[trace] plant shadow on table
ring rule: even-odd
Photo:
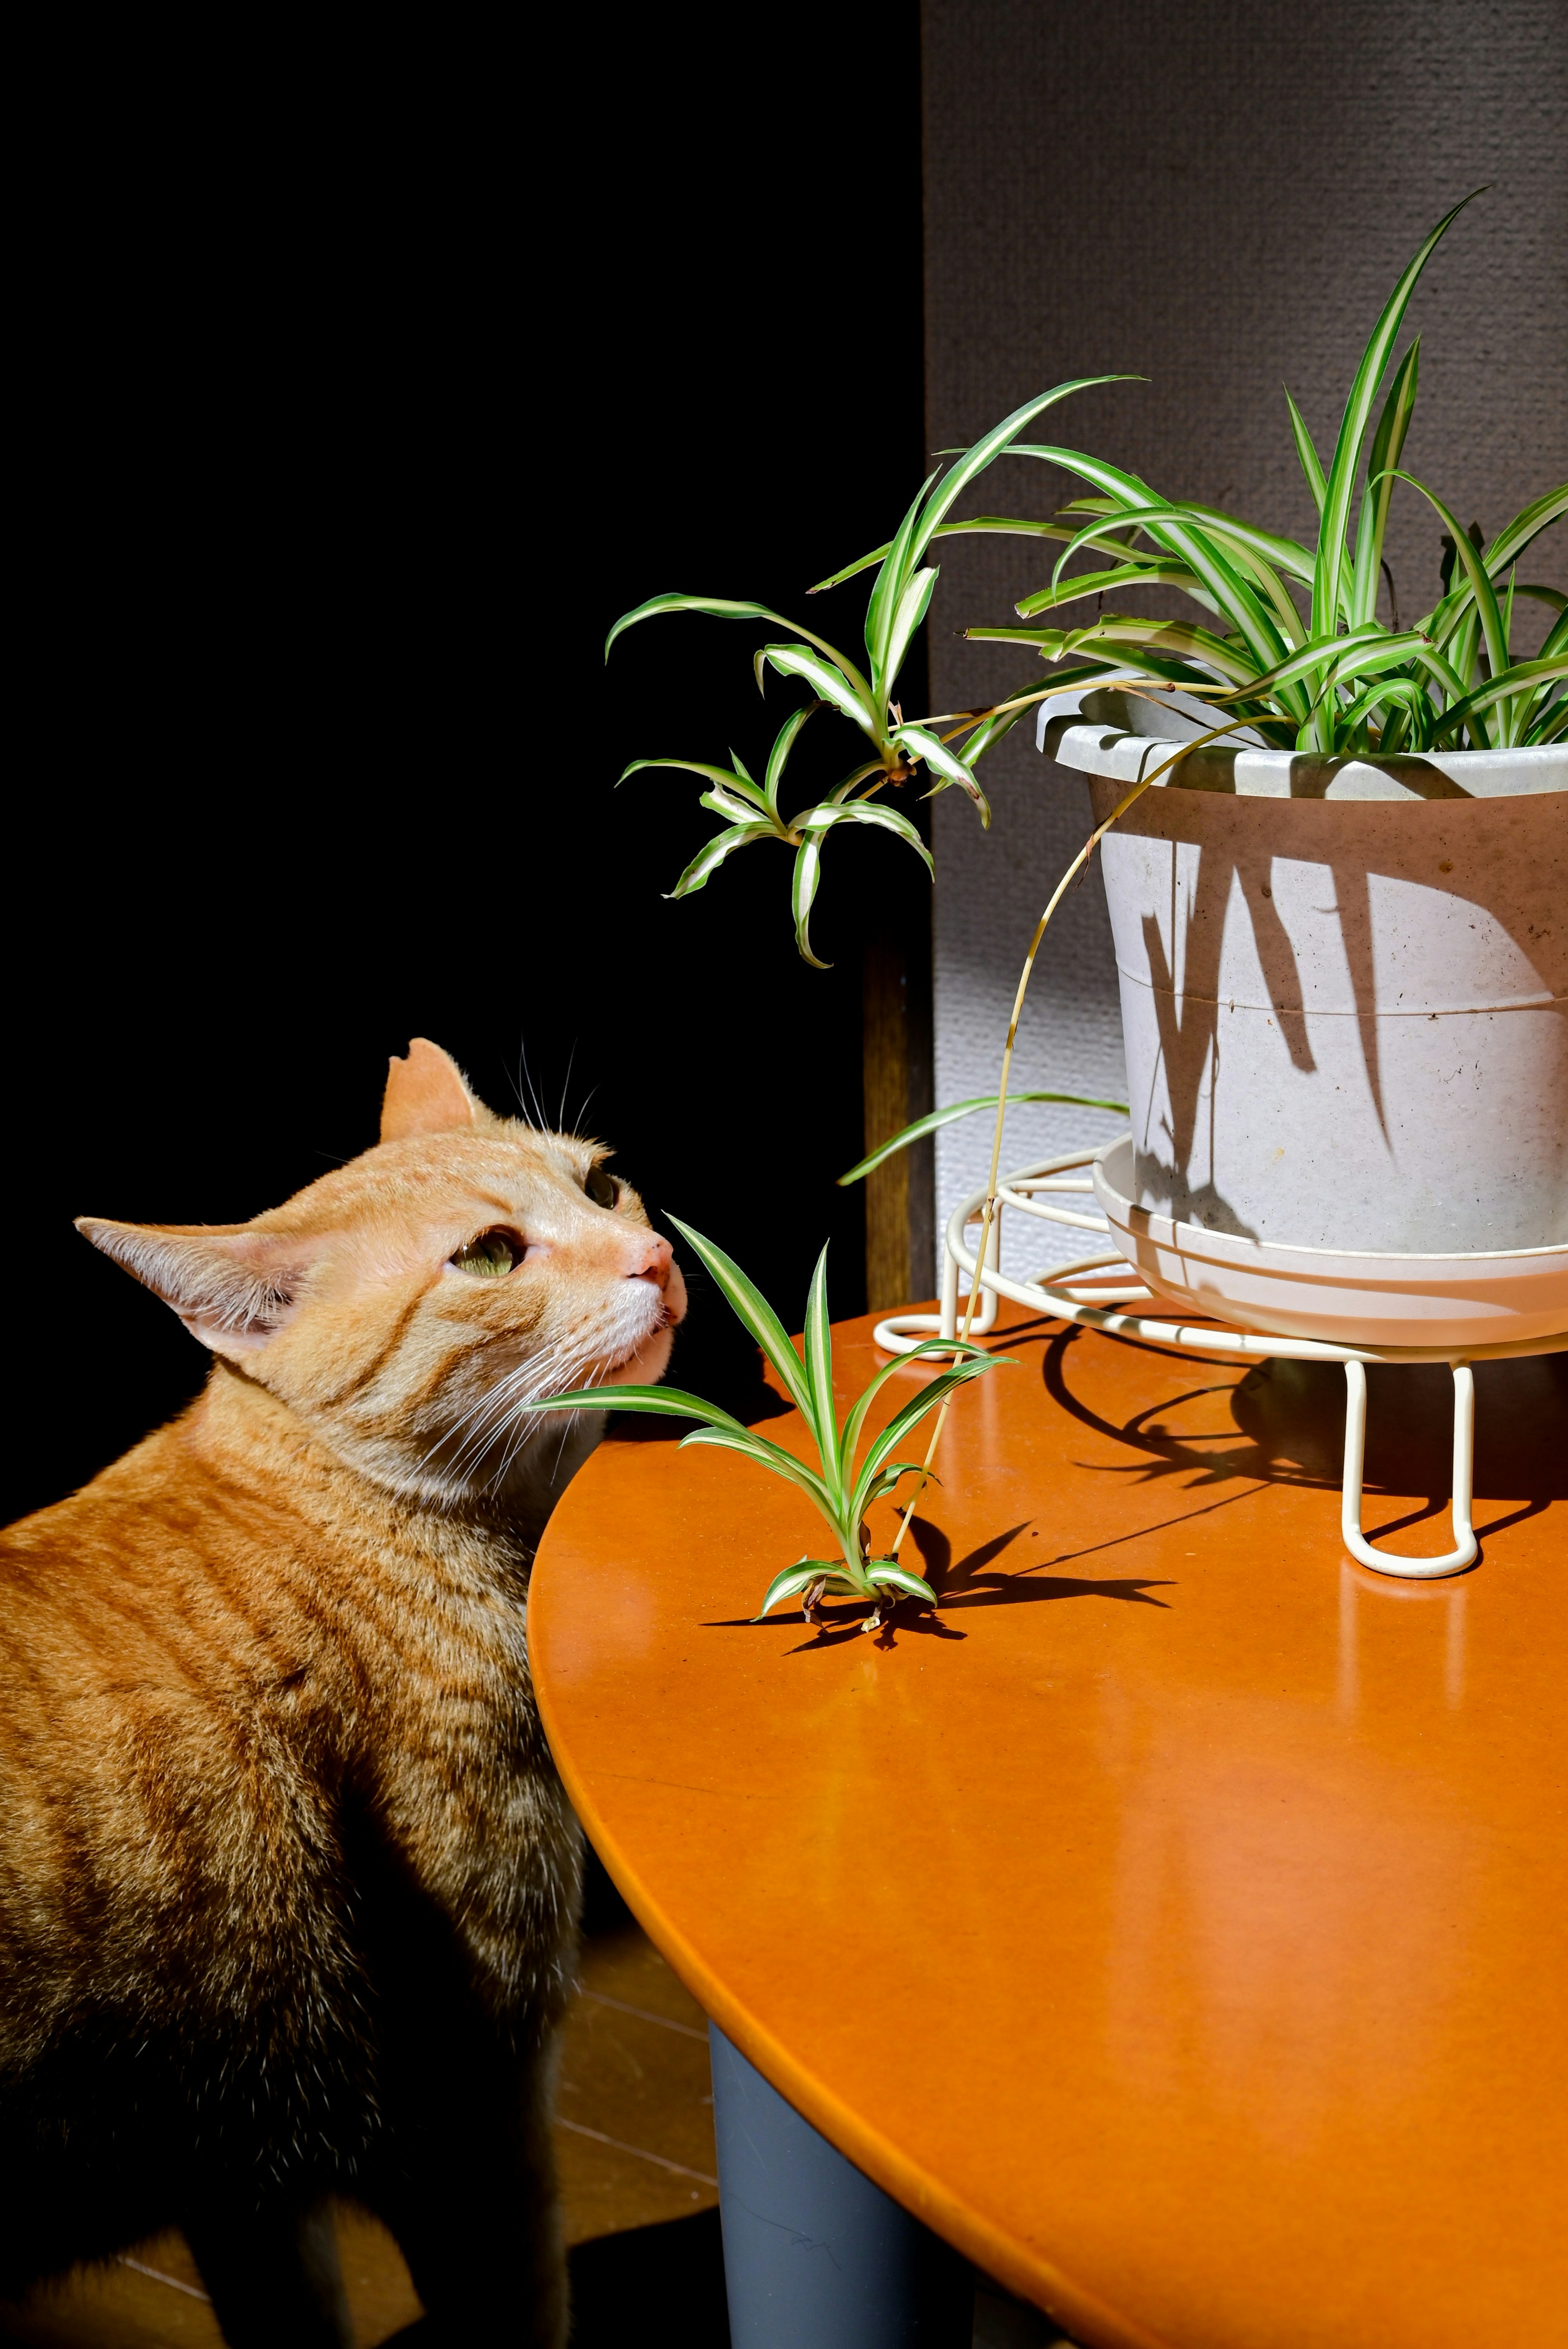
[[[1197,1356],[1178,1357],[1121,1339],[1112,1342],[1161,1357],[1170,1369],[1157,1401],[1119,1422],[1096,1410],[1091,1392],[1093,1354],[1081,1350],[1082,1332],[1069,1328],[1047,1338],[1041,1375],[1051,1400],[1085,1425],[1136,1454],[1124,1464],[1095,1464],[1095,1472],[1194,1495],[1193,1504],[1115,1539],[1125,1540],[1221,1508],[1265,1485],[1338,1491],[1342,1478],[1346,1387],[1339,1363],[1271,1360],[1246,1369]],[[1482,1540],[1568,1496],[1568,1450],[1561,1433],[1568,1417],[1568,1354],[1475,1363],[1475,1530]],[[1367,1426],[1364,1475],[1368,1538],[1448,1516],[1451,1493],[1453,1384],[1449,1369],[1440,1364],[1369,1365]],[[1428,1496],[1420,1506],[1377,1523],[1377,1495]],[[1191,1408],[1202,1400],[1212,1407],[1194,1423]]]

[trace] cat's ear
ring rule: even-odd
[[[296,1307],[296,1288],[314,1252],[314,1243],[298,1236],[263,1233],[245,1226],[146,1226],[82,1216],[75,1226],[92,1243],[168,1303],[192,1334],[213,1351],[238,1361],[260,1349],[292,1318]]]
[[[391,1057],[383,1103],[379,1139],[383,1143],[417,1135],[469,1127],[477,1122],[478,1106],[459,1068],[443,1050],[425,1038],[416,1036],[410,1042],[407,1058]]]

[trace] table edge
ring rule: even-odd
[[[702,1961],[677,1926],[666,1916],[607,1826],[587,1785],[573,1765],[569,1743],[560,1732],[540,1666],[531,1593],[548,1540],[548,1529],[531,1577],[528,1639],[536,1702],[552,1758],[584,1833],[638,1922],[708,2017],[789,2104],[883,2190],[1001,2284],[1084,2338],[1087,2349],[1171,2349],[1170,2344],[1074,2281],[1051,2262],[1023,2251],[1015,2240],[975,2212],[845,2105],[761,2025]]]

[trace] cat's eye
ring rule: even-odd
[[[498,1278],[505,1277],[525,1256],[525,1244],[518,1233],[499,1229],[491,1229],[482,1233],[455,1251],[450,1261],[456,1269],[477,1278]]]
[[[620,1193],[620,1184],[600,1166],[593,1166],[584,1177],[583,1187],[590,1199],[603,1207],[612,1208],[617,1204]]]

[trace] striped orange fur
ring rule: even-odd
[[[419,1039],[391,1066],[379,1145],[244,1226],[145,1226],[84,1219],[79,1228],[170,1304],[214,1356],[208,1385],[189,1410],[74,1495],[0,1535],[0,2297],[173,2223],[185,2228],[232,2344],[351,2341],[323,2205],[353,2197],[390,2225],[441,2339],[556,2344],[565,2336],[564,2287],[548,2137],[551,2049],[573,1970],[581,1846],[536,1721],[523,1615],[531,1554],[552,1499],[603,1424],[528,1420],[529,1397],[591,1381],[657,1378],[685,1305],[679,1273],[633,1192],[604,1175],[596,1146],[494,1117],[439,1050]]]

